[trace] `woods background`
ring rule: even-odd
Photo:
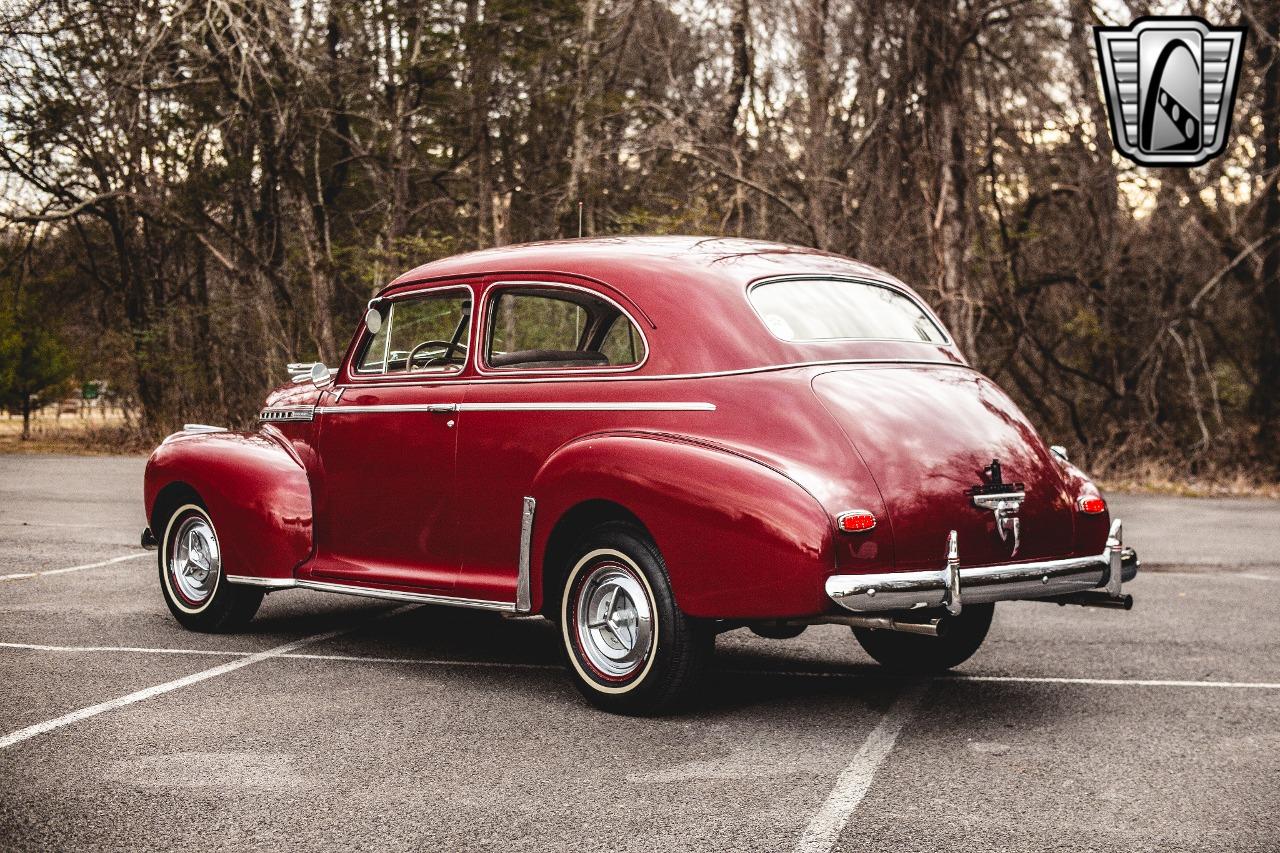
[[[104,380],[132,415],[126,439],[144,445],[184,421],[248,424],[289,360],[337,360],[372,293],[405,268],[469,248],[576,235],[581,199],[587,234],[683,233],[755,236],[822,247],[881,266],[917,287],[943,316],[967,357],[1011,392],[1043,432],[1101,475],[1160,467],[1179,475],[1280,476],[1280,92],[1280,6],[1258,0],[1167,5],[1079,0],[887,0],[529,0],[352,0],[0,0],[0,384],[10,405],[64,393],[68,381]],[[1231,141],[1225,155],[1196,170],[1139,168],[1113,154],[1093,51],[1092,24],[1123,24],[1150,12],[1203,14],[1211,23],[1249,26]]]

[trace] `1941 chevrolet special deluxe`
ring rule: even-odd
[[[294,380],[269,395],[256,433],[190,425],[157,448],[146,469],[144,544],[158,549],[160,585],[173,616],[191,630],[230,630],[250,620],[266,592],[292,587],[545,617],[558,625],[572,676],[584,696],[603,709],[632,713],[662,711],[689,693],[720,632],[741,627],[781,640],[822,622],[848,625],[867,653],[886,666],[917,673],[943,670],[967,660],[982,644],[997,601],[1025,599],[1128,609],[1133,600],[1120,589],[1139,566],[1095,485],[1057,447],[1049,448],[1001,388],[966,363],[937,318],[911,289],[884,272],[832,254],[765,242],[707,238],[611,238],[543,243],[482,251],[429,263],[399,277],[373,299],[338,368],[293,364]]]

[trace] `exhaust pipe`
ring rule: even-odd
[[[947,629],[947,622],[945,617],[918,622],[902,620],[887,616],[877,616],[853,614],[833,614],[808,619],[786,620],[786,625],[804,626],[818,624],[836,624],[856,628],[884,630],[934,637],[944,636]]]
[[[1103,590],[1090,590],[1031,600],[1055,603],[1061,606],[1072,604],[1082,606],[1126,610],[1131,610],[1133,606],[1133,597],[1129,594],[1114,596]]]

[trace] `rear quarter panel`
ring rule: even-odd
[[[832,530],[829,518],[812,495],[774,469],[732,452],[671,435],[624,431],[584,437],[559,450],[536,477],[531,490],[539,499],[538,512],[548,521],[535,528],[532,552],[538,556],[534,577],[551,568],[543,565],[553,521],[582,501],[605,500],[625,506],[646,527],[664,557],[678,605],[690,616],[725,618],[763,618],[819,612],[826,607],[822,581],[829,572]]]

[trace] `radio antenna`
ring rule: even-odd
[[[578,237],[580,240],[583,236],[583,214],[584,208],[583,201],[579,200],[577,205],[578,209]]]

